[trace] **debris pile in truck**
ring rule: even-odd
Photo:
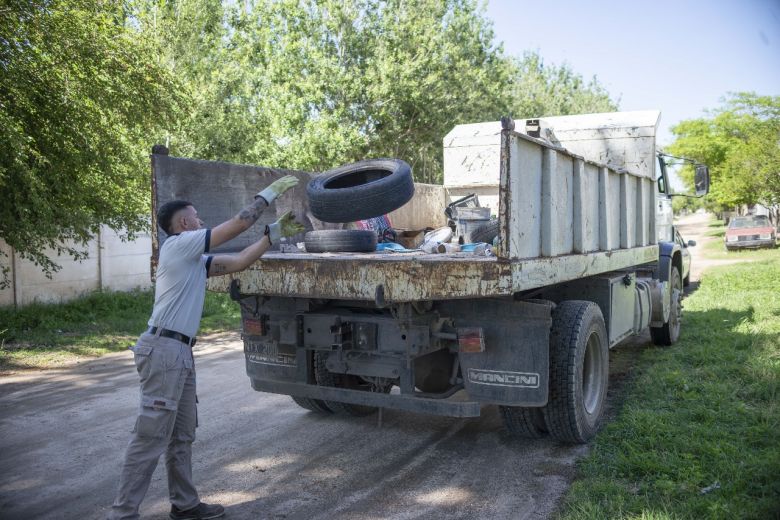
[[[491,216],[491,209],[480,207],[477,196],[472,194],[452,202],[444,209],[449,225],[437,228],[431,226],[424,229],[412,230],[394,229],[387,213],[399,208],[408,202],[414,194],[414,184],[409,185],[412,174],[409,164],[397,159],[371,159],[336,168],[313,178],[306,189],[313,216],[325,222],[346,224],[355,228],[331,230],[315,230],[307,232],[301,249],[311,253],[345,252],[356,253],[381,252],[467,253],[483,255],[492,255],[492,245],[498,234],[498,220]]]

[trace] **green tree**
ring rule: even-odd
[[[735,93],[725,98],[722,107],[710,112],[710,117],[684,121],[672,128],[677,140],[668,148],[676,155],[681,155],[695,159],[709,165],[713,185],[708,200],[720,211],[742,205],[762,204],[774,209],[775,222],[780,201],[780,96],[760,96],[753,93]],[[693,170],[689,168],[682,170],[683,179],[692,187]]]
[[[254,109],[251,105],[252,67],[247,58],[247,48],[240,42],[246,21],[237,2],[225,8],[221,0],[130,0],[128,25],[138,27],[146,39],[154,41],[160,50],[159,60],[187,87],[188,97],[185,110],[180,113],[174,125],[169,127],[166,142],[175,154],[184,156],[240,162],[248,162],[248,152],[257,139]]]
[[[690,212],[694,212],[703,206],[701,198],[679,196],[672,199],[672,206],[674,215]]]
[[[568,115],[617,111],[619,102],[612,100],[605,88],[599,83],[595,77],[586,83],[581,76],[565,65],[546,65],[542,57],[536,52],[526,52],[522,58],[514,58],[515,71],[511,86],[511,106],[513,114],[519,117],[528,117]]]
[[[136,15],[143,25],[164,39],[170,64],[175,62],[176,72],[189,82],[194,95],[187,120],[182,121],[181,131],[172,136],[171,151],[181,155],[320,171],[364,157],[391,156],[408,160],[418,181],[441,182],[442,138],[455,124],[499,119],[503,115],[567,114],[616,109],[604,90],[593,80],[588,84],[566,67],[544,66],[536,54],[520,60],[509,59],[495,42],[491,22],[484,16],[484,7],[474,0],[346,0],[258,1],[224,5],[214,0],[185,0],[173,3],[142,1]]]
[[[155,47],[138,32],[124,27],[125,13],[120,4],[98,0],[10,0],[0,7],[0,176],[3,203],[0,207],[0,235],[18,254],[39,264],[48,275],[59,267],[47,254],[46,247],[79,258],[85,255],[81,248],[102,224],[134,233],[146,228],[148,208],[148,150],[166,124],[170,123],[181,100],[180,88],[166,67],[158,63]]]
[[[173,3],[137,2],[135,15],[148,32],[175,35],[163,43],[177,73],[188,80],[194,94],[191,111],[171,143],[172,152],[204,158],[258,163],[317,171],[370,156],[402,157],[413,165],[418,180],[435,181],[441,178],[441,139],[453,125],[462,122],[496,119],[507,112],[512,65],[504,58],[481,7],[471,0],[348,0],[307,0],[292,2],[259,1],[223,6],[217,1],[189,0]]]

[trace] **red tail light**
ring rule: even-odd
[[[484,352],[485,348],[484,337],[482,328],[459,328],[456,330],[458,339],[459,349],[460,352],[469,353],[475,353]]]

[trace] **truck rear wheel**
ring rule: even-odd
[[[333,373],[327,369],[326,364],[327,355],[319,352],[314,352],[314,363],[315,379],[319,385],[325,386],[370,391],[370,384],[364,383],[357,377],[353,375]],[[341,413],[354,416],[362,416],[369,415],[375,412],[378,408],[370,406],[359,405],[334,401],[324,401],[327,407],[336,413]]]
[[[683,295],[681,278],[677,266],[671,268],[671,277],[670,281],[672,294],[671,295],[671,307],[668,321],[660,327],[651,327],[650,330],[652,340],[655,345],[671,346],[676,343],[680,336],[682,309],[682,295]]]
[[[329,414],[333,412],[327,405],[324,401],[316,399],[306,398],[291,396],[292,400],[301,407],[308,410],[318,413],[323,414]]]
[[[608,347],[605,323],[598,305],[587,301],[564,301],[558,305],[552,314],[552,325],[550,337],[550,377],[548,403],[543,409],[546,424],[551,436],[560,441],[571,443],[585,443],[597,432],[602,419],[608,384]]]
[[[513,436],[530,439],[538,439],[548,436],[548,431],[545,421],[544,415],[541,408],[534,407],[528,408],[524,407],[498,406],[506,428]]]

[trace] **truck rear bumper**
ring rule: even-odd
[[[253,390],[323,400],[330,400],[354,404],[408,411],[433,415],[456,417],[476,417],[480,416],[481,403],[474,401],[465,401],[457,400],[457,393],[454,398],[442,399],[394,394],[375,393],[331,387],[310,385],[304,383],[286,382],[275,380],[251,379]]]

